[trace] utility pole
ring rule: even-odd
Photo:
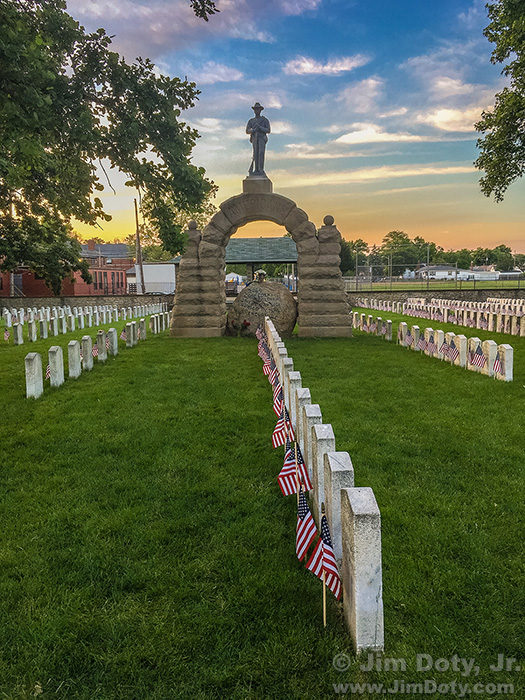
[[[427,242],[427,290],[429,290],[429,245]]]
[[[144,296],[145,292],[145,288],[144,275],[142,255],[140,239],[140,232],[137,201],[135,197],[134,202],[136,225],[136,262],[138,265],[140,270],[141,284],[141,292]]]

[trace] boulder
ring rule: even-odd
[[[264,323],[264,317],[269,316],[272,320],[278,333],[282,336],[291,336],[297,320],[297,303],[288,289],[281,283],[265,281],[261,282],[254,282],[244,289],[229,308],[227,320],[227,335],[240,335],[254,336],[258,326]]]

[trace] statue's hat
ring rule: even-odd
[[[251,108],[254,110],[259,109],[263,110],[265,108],[258,102],[256,102],[254,106]]]

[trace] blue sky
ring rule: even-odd
[[[113,46],[130,61],[139,55],[151,57],[161,72],[195,80],[201,92],[198,104],[183,117],[202,134],[192,158],[220,186],[216,204],[240,192],[251,160],[251,147],[244,130],[255,101],[262,102],[271,125],[265,168],[276,192],[292,198],[318,226],[329,212],[345,239],[364,238],[369,244],[378,243],[389,230],[403,229],[412,237],[419,234],[447,248],[491,246],[506,242],[514,251],[525,252],[524,220],[525,182],[513,184],[500,205],[479,193],[479,172],[472,165],[477,156],[475,123],[505,83],[499,66],[490,65],[491,46],[482,33],[487,21],[485,3],[478,0],[441,0],[435,3],[418,0],[266,0],[218,0],[219,13],[205,22],[194,17],[186,0],[69,0],[69,11],[89,30],[102,26],[114,37]],[[104,204],[115,220],[99,234],[110,238],[133,231],[132,193],[119,186],[117,196],[107,193]],[[237,235],[282,235],[283,231],[271,223],[245,226]]]

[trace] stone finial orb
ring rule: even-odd
[[[326,215],[323,220],[324,225],[328,226],[332,226],[334,223],[334,217],[330,215]]]
[[[188,224],[188,229],[192,230],[196,230],[198,226],[197,222],[194,220],[190,220]]]

